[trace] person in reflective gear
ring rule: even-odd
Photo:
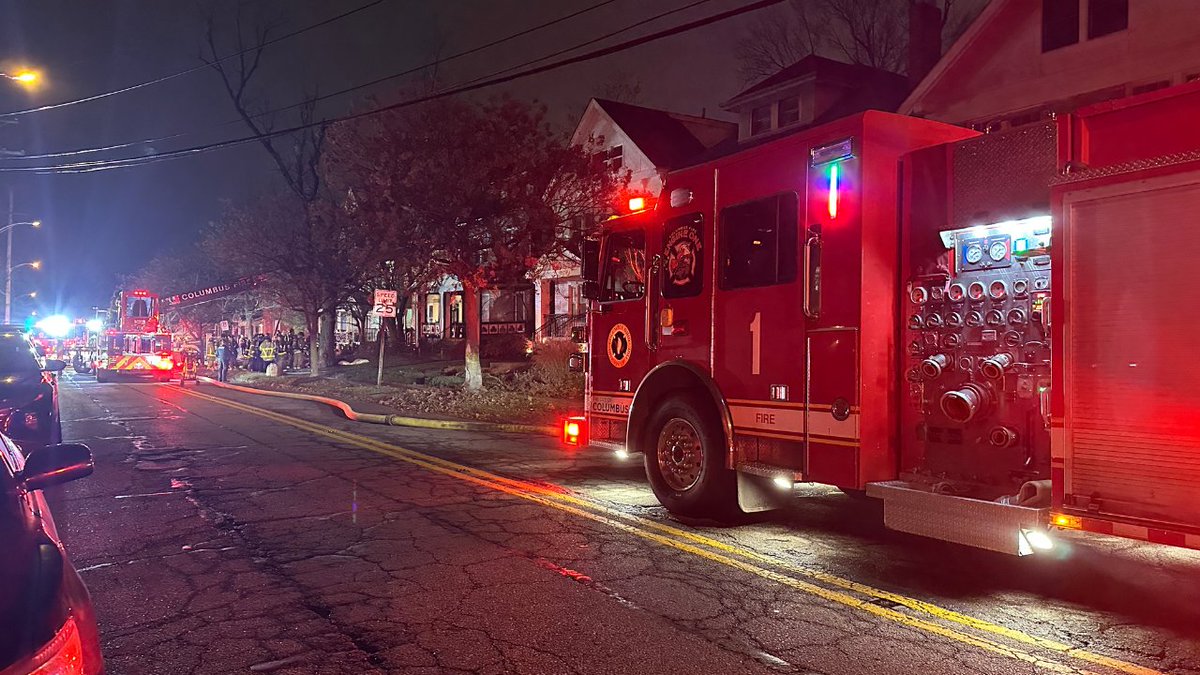
[[[263,362],[263,371],[270,364],[274,362],[276,357],[276,347],[270,336],[266,336],[259,346],[259,353],[260,357]]]

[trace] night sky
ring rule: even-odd
[[[41,258],[47,265],[40,273],[23,268],[15,274],[15,293],[39,290],[38,314],[60,311],[79,315],[110,298],[119,274],[131,272],[152,255],[191,245],[205,225],[219,214],[222,200],[247,197],[275,178],[262,148],[253,144],[168,162],[92,174],[41,176],[4,174],[0,179],[16,185],[18,220],[43,220],[43,230],[18,229],[13,263]],[[0,62],[6,70],[25,63],[44,71],[45,84],[34,93],[0,80],[0,110],[9,111],[90,95],[152,79],[199,64],[207,3],[176,0],[2,0]],[[255,93],[272,106],[298,101],[306,91],[330,91],[398,72],[594,4],[599,0],[387,0],[384,4],[269,48]],[[566,133],[590,98],[621,80],[640,84],[642,105],[730,118],[716,107],[740,89],[733,43],[756,17],[755,13],[626,52],[509,84],[502,91],[548,104],[551,120]],[[0,126],[0,146],[42,152],[109,144],[199,130],[186,138],[119,152],[116,156],[145,154],[245,135],[243,125],[213,126],[237,118],[215,74],[206,70],[168,82],[95,102],[23,116],[17,126]],[[446,85],[469,80],[577,43],[693,0],[620,0],[543,31],[439,67],[438,82]],[[279,17],[281,34],[365,4],[367,0],[249,0],[242,6]],[[610,39],[605,45],[745,4],[749,0],[712,0],[692,9]],[[391,100],[417,81],[399,81],[326,102],[319,111],[324,116],[342,114],[371,94]],[[226,26],[235,12],[232,1],[215,6]],[[35,307],[30,304],[13,312],[16,319]],[[786,4],[756,13],[787,11]],[[278,127],[295,119],[280,117]]]

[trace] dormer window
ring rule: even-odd
[[[766,105],[752,108],[750,118],[750,131],[751,135],[757,135],[768,131],[772,128],[771,119],[771,105]]]
[[[1078,43],[1084,39],[1093,39],[1128,29],[1129,0],[1042,0],[1042,51],[1047,52]]]
[[[778,126],[781,127],[800,122],[800,101],[798,96],[781,99],[778,103]]]

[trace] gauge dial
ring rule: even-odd
[[[945,293],[943,287],[931,287],[930,290],[930,297],[931,301],[936,302],[940,302],[944,300]]]
[[[914,286],[910,292],[910,298],[913,303],[918,305],[923,304],[928,300],[928,292],[926,288],[921,286]]]
[[[964,298],[966,294],[966,290],[963,284],[957,282],[950,285],[947,294],[948,297],[951,302],[961,302]]]
[[[1008,253],[1008,245],[1003,241],[996,241],[989,246],[988,253],[991,260],[998,262],[1004,260]]]
[[[977,264],[982,260],[983,254],[982,247],[978,244],[971,244],[966,249],[964,253],[965,260],[970,264]]]
[[[1002,280],[995,280],[990,283],[988,291],[991,298],[998,301],[1004,299],[1007,295],[1007,284]]]
[[[984,299],[985,293],[984,285],[980,282],[976,281],[977,282],[972,282],[968,288],[968,297],[973,301],[979,301]]]

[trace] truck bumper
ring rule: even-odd
[[[1033,553],[1035,547],[1030,541],[1038,542],[1046,534],[1050,509],[1023,507],[930,492],[903,481],[888,481],[866,484],[867,495],[882,500],[884,507],[884,523],[889,529],[1013,555],[1027,555]]]

